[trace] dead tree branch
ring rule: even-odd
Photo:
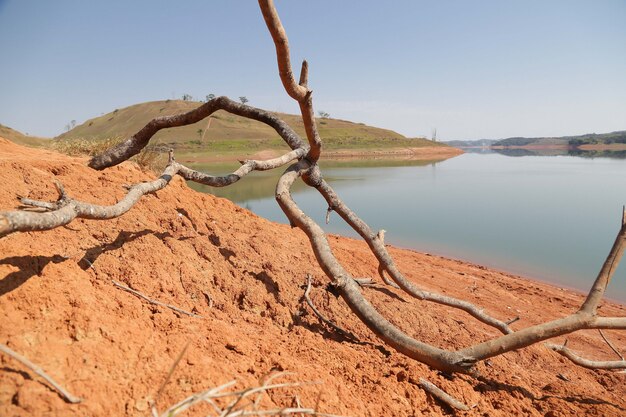
[[[272,169],[297,160],[281,175],[276,188],[276,200],[291,224],[302,229],[308,238],[317,261],[341,296],[361,321],[384,341],[400,353],[445,372],[473,373],[478,362],[552,338],[584,329],[626,329],[626,317],[598,317],[597,308],[623,255],[626,237],[626,215],[622,216],[622,225],[614,243],[585,301],[579,310],[568,316],[525,328],[514,332],[505,321],[494,318],[475,305],[466,301],[423,290],[402,275],[385,247],[383,234],[375,234],[339,197],[323,178],[317,162],[321,154],[322,143],[318,133],[313,112],[312,92],[308,86],[308,62],[303,62],[299,82],[295,81],[290,61],[288,40],[272,0],[259,0],[259,5],[275,45],[280,77],[287,93],[298,102],[308,139],[308,147],[290,127],[272,113],[235,102],[225,97],[218,97],[187,113],[155,118],[134,135],[118,145],[93,158],[89,163],[92,168],[101,169],[117,164],[138,153],[159,129],[186,125],[197,122],[219,110],[260,121],[274,128],[293,151],[269,161],[245,161],[238,170],[227,176],[215,177],[192,170],[174,161],[172,154],[163,174],[156,180],[131,186],[127,194],[119,203],[109,206],[100,206],[81,202],[68,197],[59,185],[59,200],[51,204],[24,199],[21,203],[49,211],[45,212],[9,211],[0,213],[0,237],[19,231],[47,230],[67,224],[75,218],[98,219],[110,219],[121,215],[127,211],[145,194],[155,192],[165,187],[175,174],[187,179],[214,186],[228,186],[254,170]],[[412,338],[384,318],[361,293],[359,285],[337,260],[322,229],[298,207],[291,196],[291,187],[299,178],[319,192],[331,208],[363,238],[379,262],[381,275],[386,282],[385,271],[397,286],[415,298],[463,310],[483,323],[499,330],[502,335],[456,351],[443,349]],[[572,359],[573,363],[604,366],[603,362],[597,362]],[[576,356],[564,347],[558,352],[571,359]]]
[[[471,303],[451,297],[422,290],[413,283],[404,277],[389,254],[384,244],[384,234],[375,234],[368,225],[353,212],[338,196],[332,188],[322,177],[319,167],[315,166],[303,176],[305,183],[317,189],[334,211],[364,239],[379,262],[382,269],[378,271],[385,282],[389,282],[381,271],[387,271],[397,286],[413,297],[422,300],[429,301],[463,310],[478,320],[497,329],[505,334],[512,332],[507,323],[492,317]]]
[[[266,170],[275,168],[302,157],[306,152],[306,148],[298,148],[280,157],[264,161],[248,160],[235,172],[226,176],[216,177],[189,168],[175,161],[172,150],[170,152],[168,164],[159,178],[153,181],[140,183],[128,187],[128,192],[118,203],[108,206],[97,205],[76,200],[67,196],[63,190],[57,201],[52,203],[24,199],[20,200],[23,205],[29,205],[50,210],[46,212],[38,212],[20,210],[0,212],[0,238],[15,232],[40,231],[53,229],[68,224],[76,218],[80,218],[96,220],[106,220],[121,216],[132,208],[144,195],[153,193],[166,187],[174,176],[178,174],[185,179],[213,186],[224,186],[234,183],[250,172],[257,170]]]
[[[620,352],[612,343],[606,336],[602,330],[603,329],[598,329],[598,331],[601,336],[605,342],[618,357],[623,361],[625,360],[623,356]]]
[[[64,399],[73,404],[80,403],[82,400],[70,393],[48,375],[39,367],[25,357],[21,355],[2,344],[0,344],[0,351],[18,361],[49,383]]]
[[[314,408],[294,407],[290,407],[263,409],[259,408],[259,398],[254,401],[248,401],[250,397],[265,394],[270,391],[278,389],[299,387],[305,385],[310,385],[310,383],[287,383],[269,384],[270,378],[263,385],[256,387],[251,387],[246,389],[233,391],[225,391],[236,384],[235,380],[229,382],[218,387],[207,390],[188,397],[176,404],[170,407],[159,416],[163,417],[173,417],[178,415],[196,405],[202,403],[209,403],[219,417],[259,416],[270,415],[289,415],[302,414],[326,417],[340,417],[336,415],[320,412]],[[228,399],[233,398],[224,406],[219,405],[218,400]],[[155,416],[159,415],[157,410]]]
[[[272,0],[259,0],[259,5],[265,21],[273,40],[275,46],[280,78],[288,95],[298,102],[299,104],[310,149],[306,157],[311,163],[316,163],[321,155],[322,146],[322,142],[316,126],[312,99],[312,90],[308,89],[308,61],[303,61],[300,79],[300,84],[296,84],[291,66],[288,39]]]
[[[425,391],[429,393],[435,398],[444,403],[450,407],[457,410],[468,411],[469,407],[463,403],[448,394],[437,386],[422,378],[419,379],[419,384]]]
[[[578,355],[564,345],[559,345],[546,343],[546,346],[550,349],[562,355],[577,365],[590,369],[626,369],[626,361],[622,360],[618,361],[595,361],[586,359]]]
[[[138,291],[134,290],[127,286],[114,280],[110,281],[118,288],[125,291],[130,293],[151,304],[160,306],[168,308],[176,312],[193,317],[198,318],[203,318],[202,316],[179,308],[175,306],[158,301],[150,298]]]
[[[161,129],[183,126],[195,123],[209,116],[218,110],[224,110],[230,113],[264,123],[275,129],[284,141],[293,149],[302,148],[304,144],[299,136],[282,120],[272,113],[236,102],[225,96],[215,98],[188,112],[175,115],[158,117],[152,120],[130,138],[94,157],[89,162],[89,166],[95,169],[100,170],[120,163],[139,153],[148,143],[152,137]]]
[[[311,275],[307,273],[307,285],[304,294],[305,301],[317,317],[322,322],[330,327],[335,330],[343,336],[355,341],[359,341],[358,337],[351,332],[344,329],[333,322],[324,316],[316,307],[312,301],[310,297],[311,283]]]

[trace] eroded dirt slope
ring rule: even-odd
[[[257,385],[262,377],[275,370],[292,371],[291,380],[323,382],[296,390],[302,405],[319,404],[319,411],[355,416],[446,415],[450,413],[415,384],[423,376],[472,407],[472,411],[460,415],[511,416],[626,415],[626,374],[580,369],[539,345],[507,354],[480,366],[481,380],[460,375],[450,380],[420,364],[388,350],[351,314],[346,306],[326,290],[328,280],[317,265],[303,232],[266,221],[226,200],[192,191],[177,177],[168,188],[146,198],[121,218],[104,222],[79,220],[53,231],[16,234],[0,239],[0,341],[34,361],[84,401],[74,406],[67,403],[13,359],[0,355],[0,416],[149,416],[148,405],[181,349],[189,342],[189,348],[157,403],[162,409],[195,392],[238,378],[241,386]],[[522,317],[514,329],[569,313],[583,300],[579,293],[526,280],[471,264],[393,248],[391,252],[406,275],[427,288],[466,298],[481,305],[500,318]],[[154,178],[128,162],[100,173],[87,168],[84,160],[21,147],[0,139],[0,209],[17,208],[16,195],[49,200],[57,198],[52,179],[59,179],[73,198],[111,205],[124,194],[123,185]],[[413,300],[391,288],[364,290],[370,301],[395,323],[411,335],[443,347],[458,348],[496,334],[460,312]],[[349,271],[358,277],[375,277],[377,264],[362,242],[331,235],[330,241]],[[313,298],[319,308],[366,343],[352,344],[322,327],[301,301],[306,273],[314,275]],[[569,346],[594,358],[614,358],[596,331],[572,335]],[[153,306],[113,286],[114,279],[153,298],[202,315],[201,319],[180,315],[167,308]],[[270,400],[278,405],[292,404],[296,392],[275,393]],[[608,315],[626,315],[625,307],[605,302],[600,311]],[[618,346],[625,346],[626,338],[615,332],[606,332]]]

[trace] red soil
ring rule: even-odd
[[[325,290],[328,281],[315,261],[307,239],[301,231],[265,220],[225,200],[191,191],[179,177],[165,189],[142,199],[128,214],[110,221],[77,220],[66,227],[44,232],[14,234],[0,240],[0,341],[35,362],[84,402],[72,406],[14,359],[0,354],[0,416],[148,416],[148,404],[187,341],[191,344],[158,401],[161,410],[193,393],[237,378],[240,387],[255,385],[272,370],[292,371],[291,380],[323,382],[297,389],[301,404],[312,406],[319,400],[319,411],[352,416],[381,416],[446,415],[451,413],[415,384],[422,376],[474,408],[460,415],[503,416],[614,416],[626,414],[626,374],[582,369],[540,345],[503,355],[479,366],[482,379],[459,375],[449,380],[430,369],[387,348],[352,315],[344,303]],[[406,275],[425,288],[468,299],[500,318],[523,317],[512,326],[516,329],[571,313],[583,300],[579,293],[491,270],[481,266],[395,248],[389,249]],[[0,208],[16,209],[18,195],[54,201],[53,178],[62,181],[71,197],[111,205],[125,193],[122,185],[154,178],[128,162],[100,173],[87,168],[85,160],[18,146],[0,138]],[[414,300],[394,289],[364,289],[366,297],[394,323],[416,338],[447,348],[459,348],[497,334],[461,312]],[[362,242],[333,235],[329,241],[348,270],[357,277],[375,277],[377,263]],[[301,301],[306,273],[314,275],[313,298],[320,310],[368,344],[352,344],[324,328]],[[615,357],[595,331],[572,334],[568,346],[596,360]],[[113,286],[111,280],[119,281],[151,297],[204,316],[200,319],[178,314],[169,309],[153,306]],[[626,315],[624,306],[604,301],[600,313],[606,315]],[[266,404],[290,405],[294,397],[277,391]],[[626,345],[626,334],[606,332],[618,347]]]

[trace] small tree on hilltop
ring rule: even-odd
[[[246,96],[240,96],[239,99],[242,104],[246,104],[248,101],[249,103],[249,101]]]

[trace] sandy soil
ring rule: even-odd
[[[185,343],[191,344],[157,403],[161,410],[193,393],[237,378],[240,387],[255,385],[272,370],[292,371],[291,380],[322,382],[270,395],[264,404],[291,405],[297,397],[301,403],[329,413],[356,416],[445,416],[451,414],[415,384],[423,376],[472,407],[457,415],[485,416],[626,416],[626,373],[580,369],[540,345],[503,355],[479,366],[481,379],[461,375],[450,379],[383,346],[350,312],[342,301],[326,290],[328,280],[316,264],[305,234],[288,226],[269,222],[225,200],[192,191],[177,177],[167,189],[146,197],[123,217],[105,222],[78,220],[63,228],[45,232],[14,234],[0,240],[0,341],[34,361],[84,402],[72,406],[13,359],[0,354],[0,416],[149,416],[148,406]],[[582,294],[463,262],[395,248],[389,248],[406,275],[425,288],[465,298],[479,304],[499,318],[523,317],[512,326],[517,329],[572,312],[582,301]],[[21,147],[0,139],[0,208],[17,208],[16,196],[55,200],[53,178],[62,181],[71,197],[110,205],[124,194],[122,185],[154,178],[128,162],[100,173],[85,167],[85,160]],[[481,325],[461,312],[410,299],[392,288],[364,289],[369,300],[394,323],[416,338],[447,348],[459,348],[495,335],[494,330]],[[336,254],[350,272],[359,277],[376,277],[376,262],[362,242],[336,236],[329,237]],[[302,301],[306,273],[314,275],[312,297],[319,308],[340,325],[356,334],[364,343],[350,343],[320,325]],[[607,359],[615,357],[596,332],[580,332],[568,338],[570,347],[593,358]],[[115,279],[157,300],[203,315],[195,319],[145,302],[111,284]],[[605,301],[600,311],[606,315],[626,315],[624,306]],[[618,347],[626,344],[625,334],[606,332]]]

